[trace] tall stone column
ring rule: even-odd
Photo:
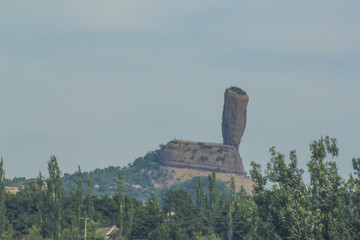
[[[227,89],[225,93],[225,98],[223,111],[222,122],[222,129],[223,143],[227,145],[231,145],[235,147],[237,151],[239,151],[239,147],[244,130],[246,126],[246,116],[247,106],[249,99],[248,95],[244,91],[239,88],[233,87]]]

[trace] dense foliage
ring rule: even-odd
[[[122,168],[113,166],[103,169],[96,169],[92,171],[83,173],[82,176],[83,186],[84,184],[83,193],[85,196],[86,192],[85,187],[88,179],[92,182],[92,193],[97,196],[112,195],[116,194],[117,190],[117,178],[119,170],[124,179],[124,193],[128,195],[133,196],[142,201],[145,201],[153,191],[158,191],[154,186],[152,179],[156,179],[166,174],[160,167],[161,166],[157,161],[159,153],[159,149],[146,154],[144,157],[140,157],[130,164]],[[77,182],[77,174],[70,174],[66,173],[63,177],[63,182],[66,194],[69,194],[71,190],[71,185],[75,185]]]
[[[257,239],[360,239],[358,232],[360,228],[360,158],[351,160],[355,172],[346,180],[339,176],[335,160],[339,150],[334,139],[327,137],[314,142],[310,145],[311,157],[307,165],[310,177],[309,185],[304,183],[302,176],[304,171],[297,166],[298,159],[294,150],[289,153],[289,161],[285,161],[285,156],[272,147],[270,151],[271,157],[264,173],[259,164],[252,162],[251,176],[254,181],[254,193],[250,195],[242,191],[236,193],[233,178],[227,192],[221,190],[214,173],[206,178],[198,178],[192,181],[197,185],[192,190],[195,197],[182,189],[176,187],[166,191],[160,199],[154,191],[144,203],[125,193],[126,174],[122,171],[118,171],[116,177],[116,193],[112,195],[95,196],[92,191],[92,184],[88,180],[84,186],[83,174],[79,168],[76,174],[76,183],[72,185],[69,195],[64,194],[63,184],[55,156],[48,161],[49,178],[45,179],[40,174],[36,180],[16,194],[5,193],[2,160],[0,166],[0,216],[4,222],[0,226],[0,239],[83,239],[85,221],[87,221],[87,239],[104,239],[104,226],[117,225],[118,230],[112,235],[112,239],[151,239],[155,240],[170,239],[244,239],[248,240]]]
[[[81,177],[83,196],[85,196],[87,192],[87,188],[88,181],[90,181],[92,194],[96,196],[113,195],[117,194],[117,180],[118,172],[120,171],[123,178],[124,194],[134,197],[142,202],[146,202],[152,193],[156,193],[160,200],[168,190],[178,188],[182,189],[191,194],[194,199],[195,195],[196,179],[189,180],[181,183],[178,183],[171,187],[155,188],[154,181],[168,178],[168,172],[162,168],[158,161],[160,149],[157,150],[148,152],[145,156],[137,158],[130,164],[121,168],[112,166],[102,169],[98,168],[89,172],[82,172]],[[62,178],[65,195],[71,195],[71,186],[76,186],[78,182],[78,174],[76,172],[71,174],[65,173]],[[5,185],[9,187],[15,187],[22,188],[23,185],[29,187],[31,183],[34,179],[27,179],[23,177],[18,177],[5,180]],[[217,181],[218,188],[227,192],[227,189],[224,183]]]

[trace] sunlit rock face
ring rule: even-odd
[[[249,98],[247,94],[239,88],[232,87],[226,90],[222,121],[222,126],[223,144],[215,143],[204,143],[187,141],[175,140],[170,142],[163,147],[160,153],[159,160],[160,163],[167,166],[196,169],[209,171],[233,173],[235,174],[246,175],[239,152],[239,146],[246,124],[246,109]]]
[[[205,170],[209,171],[222,172],[234,173],[243,175],[247,174],[244,170],[238,150],[233,146],[229,145],[212,143],[206,143],[186,141],[174,140],[165,145],[160,154],[159,160],[163,165],[170,166]]]

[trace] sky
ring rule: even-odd
[[[0,13],[0,154],[3,158],[7,178],[20,177],[36,177],[40,171],[46,176],[49,157],[55,155],[63,173],[74,173],[79,165],[84,172],[111,166],[125,166],[137,158],[174,139],[222,143],[221,122],[225,88],[236,86],[246,91],[250,98],[247,111],[247,125],[240,146],[240,151],[246,171],[250,172],[250,161],[260,163],[264,169],[270,158],[269,149],[272,145],[287,156],[291,149],[297,149],[300,167],[306,170],[306,163],[310,160],[309,143],[327,135],[337,138],[340,154],[336,160],[341,175],[347,178],[352,171],[351,159],[360,157],[360,94],[360,14],[360,2],[330,0],[308,1],[262,0],[252,1],[234,0],[162,1],[158,0],[56,1],[39,0],[35,1],[1,1]]]

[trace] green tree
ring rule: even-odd
[[[151,196],[150,196],[146,205],[145,206],[139,203],[139,201],[135,200],[134,200],[132,205],[134,205],[134,216],[132,217],[133,221],[133,225],[131,233],[131,238],[134,239],[146,239],[149,237],[149,233],[153,230],[157,228],[161,223],[159,224],[156,223],[158,219],[156,217],[157,208],[156,199],[150,200]],[[154,220],[153,218],[152,220],[152,212],[155,216]],[[128,219],[128,214],[124,214],[126,215],[126,219]],[[127,200],[130,197],[126,197]]]
[[[198,179],[196,189],[196,207],[202,211],[203,212],[205,211],[207,203],[207,198],[206,193],[204,187],[203,181],[201,177],[198,177]]]
[[[113,224],[118,222],[118,212],[119,208],[118,204],[116,200],[116,196],[112,197],[111,197],[107,195],[99,197],[93,198],[94,202],[95,213],[94,216],[94,220],[98,221],[102,223],[102,225],[113,225]]]
[[[32,193],[29,187],[26,187],[15,194],[7,193],[6,196],[6,217],[8,222],[14,230],[16,234],[16,238],[20,238],[20,236],[27,233],[29,228],[33,225],[38,225],[38,215],[36,205],[31,197]]]
[[[216,187],[216,175],[214,171],[212,174],[208,176],[209,182],[209,192],[210,196],[209,207],[210,210],[215,210],[216,206],[217,206],[218,198],[218,191]]]
[[[233,215],[234,211],[235,195],[235,180],[233,176],[231,174],[230,185],[230,195],[229,200],[228,215],[227,219],[228,227],[227,225],[228,233],[228,239],[231,240],[233,239]]]
[[[134,209],[133,202],[131,201],[129,201],[128,207],[126,212],[127,217],[126,234],[127,237],[130,237],[133,229],[134,223]]]
[[[87,186],[87,194],[84,200],[84,205],[85,209],[84,213],[85,217],[87,217],[91,219],[94,217],[94,210],[95,212],[94,205],[92,190],[90,177],[89,179],[88,177]]]
[[[48,167],[49,177],[47,180],[48,196],[50,200],[50,211],[51,235],[54,240],[59,240],[61,235],[62,229],[62,215],[63,203],[62,203],[64,195],[64,189],[62,183],[61,172],[59,167],[55,156],[51,156],[48,162]]]
[[[321,232],[322,227],[321,222],[321,214],[316,211],[312,211],[311,204],[304,182],[302,180],[302,175],[303,171],[297,167],[297,158],[295,150],[290,152],[290,163],[286,164],[284,155],[276,151],[275,147],[270,148],[271,159],[267,166],[264,177],[262,176],[260,165],[252,163],[253,168],[250,172],[252,177],[255,182],[254,187],[254,191],[255,195],[253,197],[258,209],[258,217],[255,221],[254,227],[245,238],[248,239],[254,239],[258,238],[265,239],[271,238],[274,239],[278,238],[285,239],[322,239]],[[273,184],[270,188],[264,188],[267,181]]]
[[[183,227],[178,223],[169,223],[165,222],[149,234],[149,240],[170,240],[168,239],[175,240],[186,240],[191,239],[185,232]]]
[[[5,232],[5,225],[6,221],[5,214],[6,210],[5,205],[5,196],[6,192],[5,187],[5,172],[3,168],[3,158],[1,158],[0,163],[0,235]]]
[[[161,223],[161,208],[157,195],[154,193],[152,193],[149,198],[147,202],[146,207],[145,223],[147,228],[147,232],[149,232],[153,229],[156,229]]]
[[[347,189],[348,197],[344,199],[348,199],[349,203],[347,206],[346,212],[349,213],[342,219],[347,219],[347,222],[345,222],[345,226],[343,229],[349,229],[349,235],[355,240],[359,240],[360,236],[358,233],[358,229],[360,229],[360,158],[352,158],[352,164],[354,171],[354,176],[351,174],[349,179],[347,183],[348,191]]]
[[[118,183],[117,181],[119,199],[119,225],[120,233],[123,234],[124,230],[123,231],[124,219],[124,210],[125,206],[124,193],[124,189],[122,175],[120,170],[119,168],[118,175]]]
[[[197,233],[194,233],[193,239],[196,240],[220,240],[222,239],[218,237],[213,233],[212,233],[208,235],[203,235],[203,234],[199,232],[195,232]]]
[[[216,221],[216,219],[218,216],[219,209],[218,208],[218,190],[216,186],[216,175],[214,171],[213,173],[208,175],[209,187],[209,200],[208,213],[208,217],[210,224],[210,225],[214,227],[217,223],[218,224],[220,223]],[[222,223],[221,221],[220,224]]]
[[[215,233],[216,233],[223,239],[228,239],[229,237],[229,225],[232,225],[232,216],[229,211],[230,209],[230,202],[226,195],[224,191],[221,192],[219,200],[216,209],[213,210],[214,222],[213,226]]]
[[[42,237],[40,233],[40,229],[35,226],[34,224],[29,230],[29,232],[26,236],[21,239],[24,240],[42,240]]]
[[[247,194],[245,191],[241,191],[238,195],[238,197],[235,202],[234,205],[234,210],[232,220],[233,218],[233,239],[240,239],[238,240],[244,239],[244,238],[251,230],[255,225],[256,227],[256,221],[258,217],[258,212],[257,207],[254,201],[252,196]]]
[[[192,238],[193,234],[200,231],[205,234],[210,233],[206,226],[208,224],[205,220],[199,209],[197,209],[194,205],[191,195],[184,191],[185,190],[177,189],[175,190],[170,190],[166,192],[163,198],[163,212],[165,220],[164,221],[169,230],[170,239],[178,239],[185,234],[186,238],[182,238],[185,239]]]
[[[78,170],[76,174],[77,176],[77,187],[74,198],[75,198],[75,219],[76,227],[79,231],[78,230],[78,235],[77,239],[79,239],[82,227],[81,226],[81,219],[83,216],[83,189],[82,174],[80,166],[78,166]]]
[[[340,235],[340,234],[335,233],[331,227],[333,225],[332,221],[337,218],[335,210],[340,207],[342,195],[344,193],[343,182],[342,178],[338,175],[336,163],[333,160],[338,154],[339,150],[336,143],[336,139],[326,136],[325,138],[321,137],[318,141],[314,141],[310,146],[311,155],[311,159],[308,165],[310,176],[310,188],[313,207],[313,211],[319,209],[323,217],[322,221],[323,225],[323,236],[325,240],[333,239],[331,236]],[[329,153],[333,157],[331,161],[326,161],[326,158]]]
[[[90,219],[88,222],[88,233],[87,231],[88,240],[93,240],[102,239],[105,237],[103,236],[102,236],[96,231],[100,224],[99,222],[96,222]]]
[[[16,239],[15,236],[15,232],[11,224],[10,224],[7,230],[3,232],[0,236],[0,240],[5,240]]]
[[[42,175],[40,171],[39,174],[34,184],[35,184],[34,188],[35,188],[35,200],[38,213],[38,220],[40,229],[39,230],[42,237],[46,236],[45,235],[45,227],[44,220],[46,213],[46,197],[44,189],[44,183]]]
[[[76,240],[78,237],[78,229],[74,228],[67,228],[63,230],[61,236],[61,240]]]
[[[159,227],[155,229],[151,232],[150,231],[148,239],[151,240],[166,240],[171,239],[170,236],[170,228],[169,223],[163,223],[163,224],[159,226]]]

